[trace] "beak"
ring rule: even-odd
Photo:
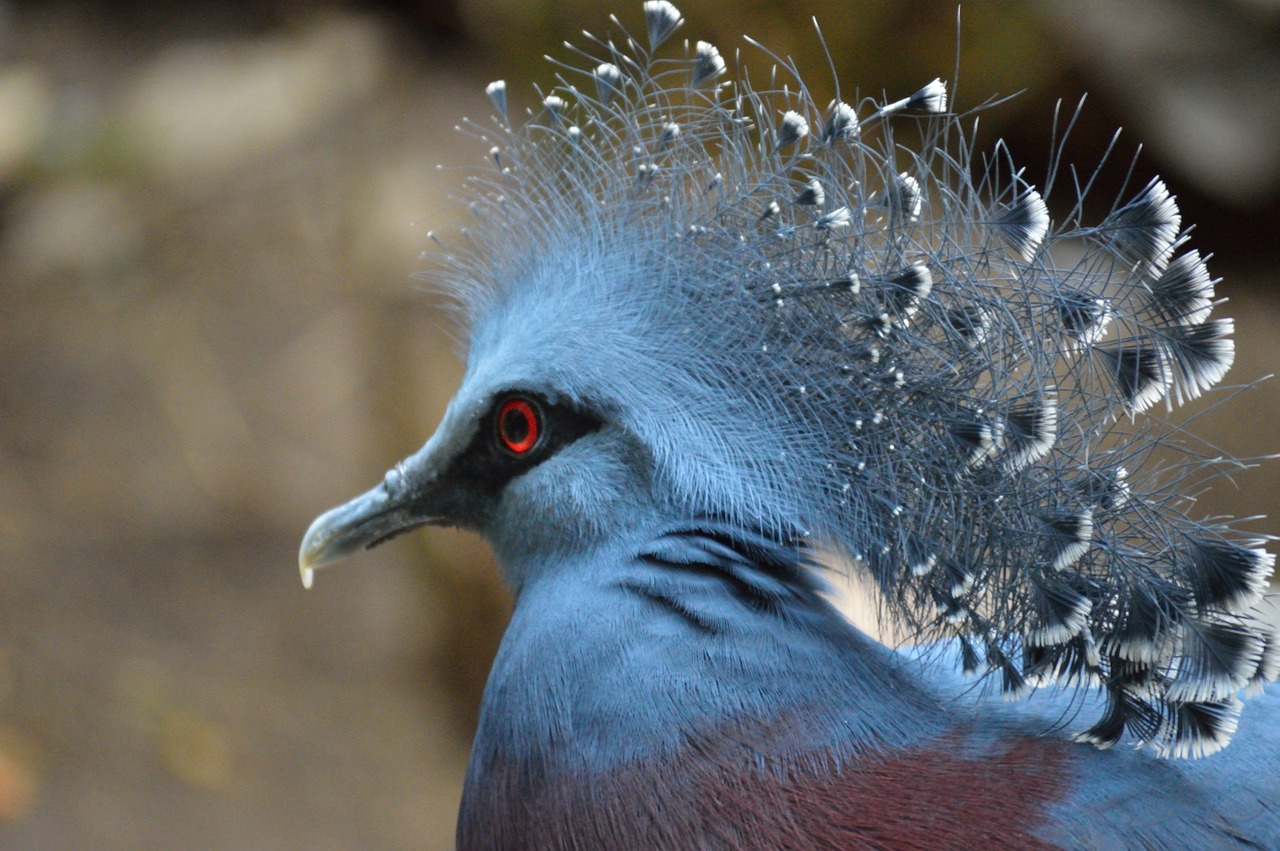
[[[312,588],[315,570],[339,561],[403,533],[425,525],[447,523],[449,490],[424,447],[423,451],[390,470],[382,483],[348,502],[324,513],[314,520],[301,541],[299,565],[303,586],[308,589]]]

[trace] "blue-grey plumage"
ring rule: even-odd
[[[473,219],[462,247],[442,258],[438,278],[470,328],[467,373],[440,426],[421,450],[365,495],[324,515],[309,530],[301,547],[303,573],[425,523],[477,529],[492,545],[516,595],[516,611],[489,678],[459,826],[461,847],[846,847],[1048,843],[1158,845],[1185,835],[1208,843],[1280,844],[1280,696],[1269,693],[1240,722],[1244,746],[1201,762],[1158,761],[1222,750],[1236,730],[1240,693],[1280,674],[1280,646],[1255,611],[1274,560],[1261,541],[1219,522],[1195,522],[1182,495],[1217,468],[1191,461],[1170,473],[1143,463],[1161,437],[1144,413],[1214,386],[1231,366],[1231,320],[1211,319],[1215,284],[1196,250],[1183,251],[1182,219],[1173,196],[1159,179],[1093,227],[1081,222],[1081,197],[1059,226],[1048,212],[1057,174],[1033,188],[1000,145],[981,165],[939,79],[891,104],[814,103],[798,77],[774,90],[730,81],[720,51],[700,41],[682,59],[657,58],[680,13],[666,0],[645,2],[648,48],[628,37],[594,41],[523,125],[512,122],[505,83],[488,89],[499,115],[492,129],[469,125],[489,151],[492,169],[475,177],[466,197]],[[816,563],[819,553],[867,574],[880,589],[881,610],[911,627],[936,653],[895,654],[855,630],[824,600]],[[1008,699],[1039,690],[1025,705],[983,699],[949,681],[947,657],[967,674],[989,672]],[[1212,787],[1227,780],[1250,795],[1218,801]],[[913,144],[895,137],[895,125],[911,121],[918,131]],[[1126,736],[1145,751],[1114,748]]]

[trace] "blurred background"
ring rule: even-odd
[[[418,2],[0,2],[0,848],[352,849],[449,848],[479,691],[510,606],[483,543],[465,534],[434,529],[401,538],[350,565],[328,571],[304,594],[295,568],[298,539],[314,515],[378,482],[387,466],[417,448],[431,433],[461,372],[428,282],[416,280],[429,228],[446,229],[459,218],[450,194],[486,152],[452,130],[461,116],[486,117],[485,82],[506,77],[519,107],[535,102],[527,82],[552,80],[543,53],[566,57],[561,40],[615,31],[607,12],[641,33],[641,0],[422,0]],[[1119,126],[1125,131],[1092,199],[1106,212],[1143,141],[1129,193],[1158,173],[1166,177],[1231,303],[1241,355],[1228,379],[1242,386],[1274,371],[1280,356],[1276,271],[1280,255],[1280,1],[1272,0],[972,2],[963,8],[955,98],[962,107],[1025,89],[1024,95],[982,117],[987,144],[1004,135],[1034,183],[1045,175],[1055,99],[1091,94],[1067,155],[1091,167]],[[956,2],[683,1],[686,37],[711,40],[764,75],[769,60],[739,40],[746,31],[823,83],[831,77],[809,20],[816,14],[842,80],[868,94],[906,95],[937,75],[954,81]],[[1279,448],[1280,383],[1271,381],[1242,395],[1213,394],[1196,429],[1241,457]],[[1279,465],[1242,472],[1200,500],[1204,514],[1277,515]]]

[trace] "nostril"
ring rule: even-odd
[[[388,470],[384,477],[383,487],[385,491],[389,496],[394,496],[401,488],[404,480],[403,463],[396,463],[394,467]]]

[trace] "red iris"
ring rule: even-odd
[[[528,400],[516,397],[508,399],[501,405],[497,418],[497,432],[499,440],[505,449],[516,455],[522,455],[533,449],[540,437],[540,422],[538,414],[533,405]]]

